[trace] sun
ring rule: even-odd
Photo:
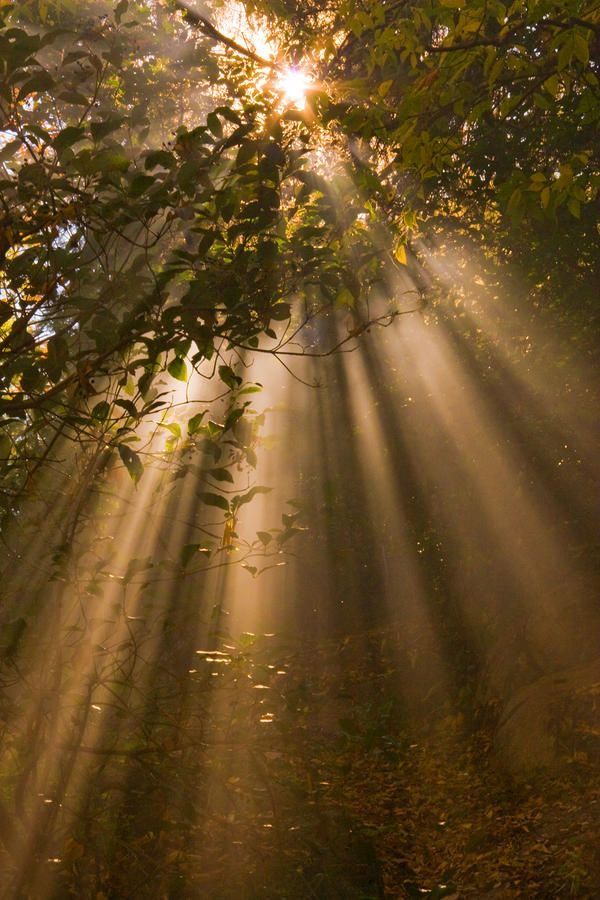
[[[282,70],[275,83],[275,89],[280,93],[283,103],[287,106],[292,106],[300,110],[304,108],[306,103],[306,96],[312,85],[313,81],[309,73],[302,68],[293,66]]]

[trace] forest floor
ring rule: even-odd
[[[594,725],[597,697],[596,687],[556,708],[557,766],[518,777],[500,766],[493,742],[500,708],[490,702],[470,717],[430,698],[409,711],[399,701],[406,668],[381,646],[390,647],[389,630],[310,646],[306,640],[291,650],[275,636],[247,636],[214,652],[202,650],[190,677],[202,707],[187,699],[188,721],[177,718],[184,742],[165,730],[165,740],[101,754],[93,783],[98,792],[89,813],[67,831],[63,844],[48,849],[47,867],[54,872],[51,891],[18,894],[25,897],[162,900],[390,900],[405,898],[600,898],[600,730]],[[463,709],[475,707],[466,697]]]
[[[590,705],[596,708],[595,692],[561,707],[562,726],[557,727],[558,762],[552,770],[533,770],[519,778],[501,769],[492,745],[498,710],[491,704],[475,722],[443,710],[409,719],[400,713],[394,700],[395,667],[373,667],[373,657],[342,642],[338,647],[345,659],[334,663],[331,646],[295,662],[295,685],[284,694],[296,715],[279,715],[280,727],[262,747],[263,773],[273,813],[246,825],[255,833],[249,843],[264,861],[253,885],[246,879],[252,856],[246,857],[244,883],[238,897],[391,898],[418,897],[531,898],[600,898],[600,767],[597,730],[590,726]],[[248,833],[238,842],[242,856]],[[280,884],[274,892],[265,885]]]

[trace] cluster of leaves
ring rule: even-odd
[[[598,120],[596,55],[600,26],[592,4],[438,1],[416,6],[373,3],[253,7],[291,54],[303,52],[320,75],[304,112],[279,108],[251,53],[209,52],[219,32],[204,34],[175,12],[122,1],[108,17],[97,4],[76,10],[68,4],[4,12],[2,106],[0,261],[2,277],[0,369],[0,408],[6,429],[1,448],[9,487],[13,492],[42,453],[49,430],[66,421],[75,434],[122,445],[121,456],[136,480],[143,469],[120,429],[167,405],[152,386],[162,371],[184,382],[194,369],[218,375],[229,390],[239,387],[230,352],[283,351],[285,326],[296,315],[295,327],[329,304],[358,307],[378,280],[386,250],[394,246],[397,262],[407,264],[407,248],[425,225],[429,233],[465,229],[498,253],[524,262],[537,282],[589,282],[598,184],[594,135]],[[339,175],[322,178],[309,152],[320,144]],[[110,381],[112,396],[96,398],[99,380]]]
[[[593,2],[489,2],[482,0],[432,0],[419,4],[370,2],[358,4],[350,0],[314,8],[307,2],[302,33],[305,53],[313,52],[322,81],[311,102],[322,123],[331,126],[333,138],[354,168],[357,187],[372,200],[379,216],[388,221],[402,246],[425,228],[426,233],[468,232],[488,250],[516,261],[535,282],[550,280],[550,294],[569,292],[574,281],[590,293],[599,181],[597,148],[600,18]],[[298,4],[284,4],[289,20],[299,22]]]
[[[0,410],[6,430],[1,447],[7,488],[12,495],[40,461],[57,428],[80,441],[119,447],[121,458],[136,482],[144,466],[130,445],[141,420],[166,409],[163,372],[176,381],[188,382],[194,370],[205,379],[215,377],[232,396],[227,419],[213,425],[221,434],[230,430],[244,413],[242,380],[236,372],[237,361],[252,350],[277,353],[288,340],[294,298],[303,298],[292,333],[322,308],[336,302],[358,303],[362,287],[354,271],[361,252],[371,273],[376,266],[374,247],[367,235],[344,239],[355,223],[357,209],[339,211],[320,180],[304,166],[310,139],[306,123],[275,109],[269,94],[257,98],[250,63],[243,73],[223,59],[220,73],[203,40],[172,13],[120,2],[109,18],[94,6],[77,12],[56,6],[57,21],[20,21],[5,8],[1,42],[4,67],[0,101],[2,112],[0,252],[1,289]],[[188,434],[211,427],[194,416]]]

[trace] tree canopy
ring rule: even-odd
[[[9,495],[23,483],[47,426],[66,420],[70,433],[118,446],[134,479],[143,467],[130,443],[132,428],[164,401],[152,387],[160,371],[184,382],[190,369],[208,365],[235,396],[230,423],[244,410],[230,352],[302,353],[306,347],[288,344],[308,320],[340,306],[352,310],[357,334],[373,317],[369,305],[374,295],[387,295],[392,316],[402,307],[394,280],[396,269],[416,269],[420,236],[475,240],[490,255],[519,263],[548,304],[589,303],[593,290],[593,252],[597,203],[598,46],[600,25],[592,3],[438,1],[425,3],[257,4],[247,8],[242,26],[216,7],[205,16],[176,5],[119,2],[116,6],[30,3],[2,8],[2,215],[0,231],[2,270],[1,411],[7,427],[2,447]],[[291,105],[278,87],[278,73],[301,65],[308,76],[306,99]],[[94,402],[95,380],[109,375],[119,383],[111,399]]]

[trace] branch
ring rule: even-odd
[[[224,340],[234,347],[254,353],[258,352],[274,356],[280,360],[281,356],[312,358],[323,358],[333,355],[348,343],[366,332],[373,326],[387,327],[399,316],[420,312],[423,308],[422,304],[409,309],[394,311],[363,323],[353,330],[349,334],[327,350],[314,352],[307,350],[292,351],[280,350],[276,347],[270,348],[250,347],[229,337],[224,336]]]
[[[558,19],[541,19],[534,23],[529,23],[525,20],[521,20],[503,35],[478,38],[468,41],[457,42],[453,44],[427,45],[426,50],[430,53],[446,53],[488,46],[501,47],[512,41],[522,34],[524,30],[530,27],[537,30],[549,27],[563,30],[574,27],[583,27],[589,29],[596,35],[600,35],[600,25],[587,20],[573,17],[562,20]]]
[[[206,35],[212,38],[217,42],[250,59],[263,67],[274,69],[280,68],[274,61],[267,60],[248,48],[243,46],[221,32],[206,18],[199,13],[191,9],[184,0],[173,0],[174,6],[184,13],[186,18]]]

